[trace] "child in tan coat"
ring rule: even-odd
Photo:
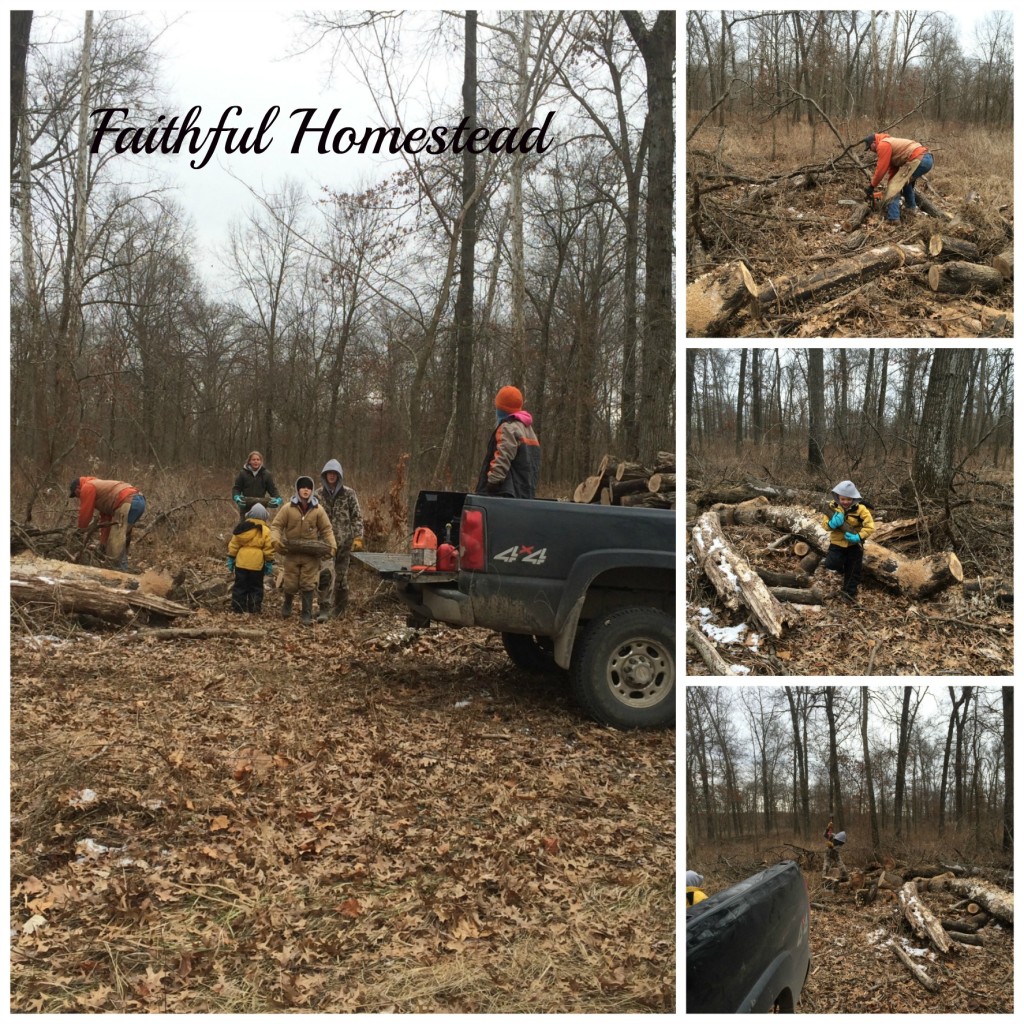
[[[310,476],[300,476],[296,482],[296,491],[289,503],[283,506],[275,518],[272,527],[275,550],[282,553],[284,558],[283,588],[284,592],[283,617],[290,617],[295,593],[301,593],[301,622],[305,625],[312,625],[313,599],[318,580],[321,555],[289,547],[289,542],[319,540],[326,544],[333,559],[337,546],[329,517],[313,494],[314,482]]]

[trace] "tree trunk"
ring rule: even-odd
[[[1013,722],[1014,686],[1003,686],[1002,691],[1004,783],[1003,828],[1002,847],[1005,852],[1009,852],[1013,845],[1013,815],[1014,783],[1013,778],[1014,756],[1014,731]]]
[[[809,418],[808,441],[808,464],[811,469],[819,471],[824,468],[825,422],[824,399],[824,370],[823,349],[818,346],[808,349],[808,402]]]
[[[953,878],[946,881],[945,887],[955,893],[978,903],[990,913],[1009,924],[1013,925],[1014,901],[1014,894],[1003,889],[990,882],[968,878]]]
[[[919,495],[945,503],[951,488],[961,431],[966,382],[974,350],[959,348],[937,348],[934,354],[922,413],[913,465],[913,485]]]
[[[1005,283],[1003,275],[996,269],[978,264],[959,261],[953,261],[945,264],[935,264],[928,270],[928,283],[933,291],[957,294],[965,294],[973,291],[992,292],[999,290]]]
[[[785,610],[746,562],[732,550],[721,531],[721,524],[717,513],[709,510],[699,518],[692,532],[692,546],[700,568],[706,574],[727,607],[734,610],[745,604],[761,627],[775,637],[780,637],[785,621]]]

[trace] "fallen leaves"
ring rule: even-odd
[[[673,733],[620,733],[583,720],[563,692],[514,670],[491,633],[427,630],[398,644],[360,641],[394,629],[354,619],[342,627],[304,632],[268,617],[258,665],[246,644],[222,637],[189,644],[187,660],[171,645],[94,644],[88,635],[54,650],[21,645],[12,657],[12,1009],[24,1012],[528,1012],[672,1012],[674,1005],[675,750]]]

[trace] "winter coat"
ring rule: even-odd
[[[79,506],[78,525],[82,530],[88,527],[95,511],[99,515],[101,523],[108,523],[118,507],[140,492],[131,485],[121,481],[104,480],[94,477],[80,477],[79,482]]]
[[[916,141],[893,137],[880,132],[875,134],[877,159],[876,166],[871,182],[872,186],[878,186],[888,173],[893,176],[904,165],[924,155],[929,150]]]
[[[491,494],[519,498],[533,498],[536,492],[540,466],[540,443],[532,427],[533,419],[529,412],[518,411],[502,419],[491,434],[476,488],[476,494]]]
[[[265,562],[272,562],[274,558],[274,544],[271,530],[267,523],[259,519],[245,519],[236,525],[228,544],[228,555],[236,559],[236,568],[250,570],[263,570]]]
[[[274,498],[279,498],[280,494],[272,477],[264,464],[255,472],[247,461],[237,476],[233,486],[232,497],[239,496],[261,500],[268,494]]]
[[[308,505],[302,506],[297,491],[288,503],[281,508],[273,521],[272,530],[275,551],[283,551],[286,561],[289,556],[287,542],[291,540],[320,540],[330,545],[332,557],[336,552],[337,546],[329,517],[315,496],[311,496]]]
[[[363,535],[363,525],[361,511],[357,495],[353,489],[344,485],[342,468],[337,459],[331,459],[325,464],[321,473],[322,484],[314,493],[329,517],[339,552],[351,548],[353,540]],[[327,473],[332,471],[338,474],[338,481],[333,491],[329,488],[326,477]]]
[[[845,517],[844,525],[837,529],[830,529],[830,543],[842,547],[848,547],[852,544],[844,536],[845,532],[859,533],[862,545],[874,531],[875,526],[871,512],[868,506],[862,502],[854,502],[846,511],[836,502],[831,501],[828,506],[830,511],[822,516],[824,528],[829,529],[828,521],[836,511],[845,511]]]

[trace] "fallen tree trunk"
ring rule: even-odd
[[[999,290],[1006,283],[1001,273],[993,268],[973,263],[954,261],[949,263],[933,265],[929,270],[928,275],[929,285],[933,291],[957,294],[963,294],[973,291],[991,292]]]
[[[931,217],[946,221],[951,221],[954,219],[953,215],[942,210],[923,195],[920,190],[915,190],[916,200],[918,208]]]
[[[142,611],[172,618],[190,615],[192,609],[160,597],[137,590],[115,589],[100,582],[81,579],[56,579],[20,574],[12,567],[11,588],[11,600],[20,605],[49,605],[64,613],[90,615],[104,620],[122,624],[133,620]]]
[[[1014,894],[1003,889],[992,883],[972,878],[951,878],[946,883],[949,890],[977,902],[993,915],[1013,925]]]
[[[863,571],[873,578],[915,599],[927,597],[963,580],[963,568],[953,552],[942,552],[919,559],[909,559],[894,551],[869,540],[864,546]],[[737,523],[763,523],[802,537],[821,554],[827,553],[830,543],[829,534],[821,524],[819,516],[809,510],[794,506],[776,506],[754,502],[747,502],[733,508],[732,513]],[[805,572],[810,571],[802,561],[800,566]]]
[[[237,629],[218,627],[206,627],[202,628],[159,628],[145,629],[131,635],[131,639],[136,640],[156,639],[160,640],[199,639],[206,639],[222,637],[234,637],[243,639],[262,640],[267,636],[263,631],[248,629]]]
[[[848,216],[842,225],[844,231],[848,233],[853,231],[860,227],[871,211],[871,204],[863,203],[857,203],[851,209]]]
[[[785,610],[743,558],[732,550],[722,533],[718,512],[708,511],[699,517],[693,529],[691,544],[697,559],[698,566],[707,576],[727,607],[736,610],[742,604],[747,606],[758,624],[772,636],[780,637],[785,623]]]
[[[797,588],[809,588],[811,584],[810,577],[804,574],[780,573],[756,568],[757,575],[770,587]]]
[[[928,975],[922,967],[914,963],[908,955],[895,940],[890,940],[890,945],[897,957],[908,969],[915,980],[931,993],[936,993],[939,989],[938,983]]]
[[[939,919],[921,902],[915,881],[907,881],[897,895],[901,911],[917,938],[930,940],[939,952],[948,953],[950,946],[950,940],[942,928]]]
[[[812,589],[781,587],[769,587],[770,591],[779,601],[809,605],[823,604],[823,596],[818,590]]]

